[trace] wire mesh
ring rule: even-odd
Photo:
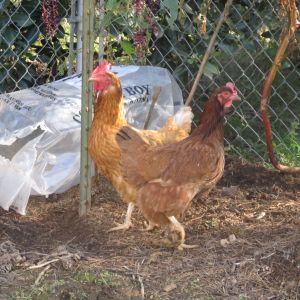
[[[74,48],[76,41],[75,33],[77,24],[80,20],[76,18],[77,14],[76,1],[64,0],[55,1],[51,0],[36,1],[22,0],[6,0],[0,2],[0,93],[8,92],[29,87],[58,79],[64,77],[67,73],[71,74],[75,69],[74,64],[76,57],[76,52]]]
[[[179,84],[186,99],[191,88],[201,60],[214,30],[215,24],[224,8],[225,0],[180,0],[176,1],[164,0],[99,0],[95,9],[96,17],[94,56],[95,61],[103,56],[116,63],[125,64],[148,64],[168,68]],[[271,65],[277,49],[281,31],[285,25],[282,11],[277,0],[254,1],[238,0],[233,2],[229,17],[219,33],[214,51],[209,60],[193,101],[193,109],[195,113],[195,124],[198,123],[203,104],[211,90],[229,81],[234,82],[243,100],[236,108],[234,113],[227,116],[225,129],[226,143],[232,152],[248,160],[268,162],[267,158],[263,125],[259,114],[260,96],[265,76]],[[77,37],[80,31],[78,14],[80,10],[79,0],[43,0],[39,1],[19,0],[7,0],[0,3],[0,92],[8,92],[51,81],[72,73],[81,63],[80,59],[76,61]],[[278,73],[272,88],[269,114],[273,129],[275,151],[282,162],[294,165],[300,165],[300,139],[299,135],[300,113],[300,49],[299,36],[296,36]],[[48,37],[43,12],[43,3],[50,4],[55,2],[58,4],[57,28],[53,37]]]
[[[195,125],[199,120],[199,116],[208,93],[214,88],[230,81],[234,82],[243,100],[236,108],[235,113],[227,116],[225,128],[226,144],[232,152],[248,160],[263,162],[268,162],[263,125],[259,111],[261,92],[266,74],[271,66],[277,49],[281,31],[285,25],[279,1],[244,1],[233,1],[228,20],[219,33],[216,44],[194,98],[193,107],[195,114]],[[137,1],[106,1],[105,16],[99,26],[101,34],[105,36],[104,44],[106,57],[118,63],[144,63],[168,68],[179,83],[185,99],[190,91],[201,60],[214,30],[215,24],[223,10],[225,1],[197,0],[175,1],[135,0]],[[282,162],[294,165],[300,164],[300,137],[299,133],[300,115],[300,62],[300,51],[299,35],[296,40],[292,41],[287,56],[278,73],[272,89],[269,114],[273,129],[275,151]]]

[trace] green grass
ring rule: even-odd
[[[19,288],[21,289],[17,290],[13,298],[13,299],[18,300],[33,300],[31,299],[41,300],[48,299],[48,295],[55,294],[59,288],[60,287],[66,284],[64,280],[56,280],[54,281],[50,283],[45,283],[39,287],[23,288]]]
[[[115,287],[120,285],[120,281],[118,277],[112,273],[108,271],[104,271],[98,274],[91,272],[86,271],[84,272],[80,272],[75,278],[78,282],[82,283],[91,284],[105,285],[106,286]]]
[[[286,136],[282,138],[282,142],[278,142],[274,143],[274,149],[280,161],[281,162],[290,166],[295,166],[300,165],[300,141],[299,128],[299,124],[295,122],[293,122],[291,126],[291,130]]]

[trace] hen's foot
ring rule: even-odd
[[[122,224],[117,224],[119,225],[108,230],[108,232],[111,232],[121,230],[127,230],[131,228],[132,226],[133,228],[133,224],[130,222],[126,222]]]
[[[127,230],[132,227],[133,227],[133,225],[131,221],[131,216],[134,209],[134,203],[130,202],[128,205],[127,211],[126,213],[125,222],[123,224],[119,224],[117,223],[118,226],[112,228],[107,231],[110,232],[121,230]]]
[[[148,223],[146,222],[143,223],[146,225],[146,228],[142,229],[142,231],[152,231],[155,227],[159,227],[157,225],[151,222]]]
[[[185,249],[190,249],[198,247],[198,245],[194,245],[180,244],[177,248],[178,250],[183,251]]]

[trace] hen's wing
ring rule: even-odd
[[[158,178],[167,167],[169,159],[174,156],[176,149],[170,148],[166,148],[163,146],[158,146],[154,143],[145,139],[140,133],[140,132],[130,127],[127,126],[120,129],[116,136],[116,140],[120,147],[121,151],[121,158],[120,162],[122,173],[126,180],[130,183],[138,187],[151,180]],[[159,152],[159,155],[155,154]]]
[[[138,132],[129,127],[123,127],[118,133],[116,139],[121,149],[121,165],[122,171],[129,182],[137,186],[141,185],[152,180],[160,180],[162,185],[168,186],[170,182],[174,185],[179,185],[198,182],[199,180],[210,181],[214,176],[213,174],[223,157],[223,145],[214,141],[203,143],[199,142],[196,137],[190,137],[173,144],[155,147],[150,145],[140,136]]]

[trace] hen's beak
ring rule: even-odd
[[[98,75],[97,77],[91,77],[87,80],[90,82],[90,81],[94,82],[95,81],[99,81],[97,82],[101,81],[101,79]]]
[[[235,95],[232,95],[227,103],[229,104],[227,106],[225,103],[224,108],[225,113],[229,113],[234,111],[234,108],[232,104],[235,102],[240,102],[241,100],[241,99],[237,94],[233,94]]]
[[[102,74],[103,73],[99,73],[97,74],[92,74],[90,78],[89,77],[88,81],[93,81],[94,83],[94,81],[98,82],[102,81],[106,79],[107,75],[106,73]]]
[[[241,97],[236,94],[232,95],[229,99],[231,100],[229,100],[231,103],[236,102],[240,102],[241,101]]]
[[[239,102],[241,101],[241,98],[236,94],[234,95],[233,95],[231,99],[233,103],[234,102],[236,101]]]

